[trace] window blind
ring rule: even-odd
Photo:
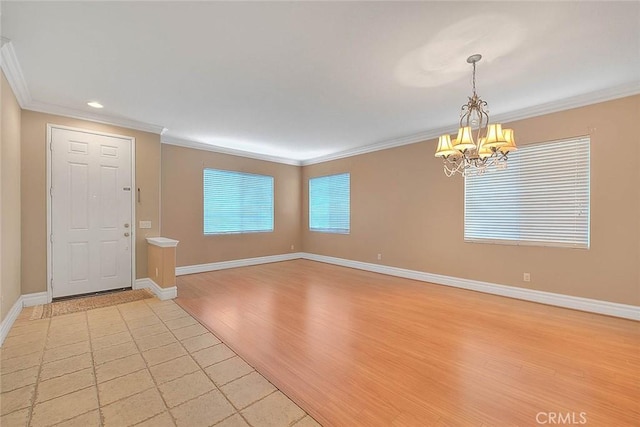
[[[341,174],[319,177],[309,179],[309,228],[313,231],[332,233],[348,234],[350,230],[350,173]]]
[[[484,175],[468,176],[465,180],[465,194],[464,235],[465,241],[475,241],[532,245],[589,248],[590,194],[590,137],[582,137],[573,139],[535,144],[521,147],[518,151],[509,154],[507,170],[489,170]]]
[[[203,175],[204,225],[204,234],[211,234],[265,232],[274,231],[274,177],[268,176],[213,169],[204,169]]]

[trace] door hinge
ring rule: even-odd
[[[53,243],[53,234],[50,234],[50,242]]]
[[[52,140],[49,144],[49,150],[52,151]]]
[[[51,288],[53,291],[54,286],[54,282],[52,277],[50,282],[51,284]]]
[[[53,196],[53,189],[54,188],[50,187],[50,196]]]

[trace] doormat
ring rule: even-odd
[[[144,288],[139,290],[130,290],[111,293],[100,295],[53,302],[48,304],[34,306],[29,320],[49,318],[56,316],[105,307],[141,300],[154,297],[154,295]]]

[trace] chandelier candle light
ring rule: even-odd
[[[458,173],[464,176],[484,173],[488,167],[495,165],[499,169],[506,168],[507,153],[517,150],[513,129],[502,129],[502,125],[497,123],[490,124],[487,109],[487,102],[482,100],[476,93],[476,64],[483,57],[479,54],[475,54],[467,58],[467,62],[473,65],[473,93],[466,104],[462,106],[457,137],[452,141],[450,134],[440,135],[435,156],[443,158],[445,175],[450,177]]]

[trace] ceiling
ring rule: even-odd
[[[476,52],[484,55],[477,72],[478,94],[488,101],[491,116],[509,119],[598,100],[640,92],[640,2],[146,2],[2,2],[1,28],[21,69],[23,107],[151,129],[165,129],[162,139],[170,143],[199,143],[294,161],[310,162],[346,153],[409,142],[454,129],[460,108],[470,94],[471,67],[465,59]],[[95,110],[85,104],[93,99],[102,103],[105,109]]]

